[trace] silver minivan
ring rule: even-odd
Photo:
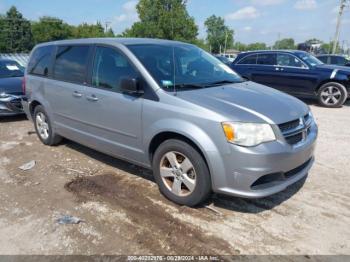
[[[41,44],[33,49],[25,75],[26,100],[22,103],[27,116],[32,119],[39,138],[44,144],[52,146],[59,143],[62,137],[72,140],[99,151],[153,170],[155,179],[162,193],[171,200],[182,205],[194,206],[202,202],[213,192],[248,198],[260,198],[276,193],[306,176],[314,161],[314,149],[317,136],[317,126],[308,106],[299,100],[275,90],[243,79],[227,66],[206,52],[190,44],[172,41],[151,39],[106,38],[61,41]]]

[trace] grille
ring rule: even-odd
[[[294,145],[299,143],[304,140],[308,134],[309,136],[310,130],[309,126],[310,124],[310,115],[308,114],[303,117],[303,118],[299,119],[295,119],[295,120],[284,123],[278,125],[287,143],[291,145]]]
[[[298,143],[302,141],[303,137],[302,133],[296,133],[298,134],[286,137],[285,138],[288,144],[289,144],[293,145]]]
[[[296,120],[295,120],[281,124],[279,126],[280,129],[282,133],[283,133],[296,128],[298,127],[300,123],[299,119],[298,119]]]

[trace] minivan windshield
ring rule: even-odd
[[[203,50],[192,45],[186,44],[173,44],[169,45],[159,44],[139,44],[135,45],[129,45],[128,47],[144,66],[161,87],[167,91],[182,90],[211,87],[224,84],[235,83],[244,81],[242,78],[226,65],[214,57]]]

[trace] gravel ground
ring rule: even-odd
[[[0,254],[176,254],[297,254],[350,254],[350,171],[348,166],[350,151],[350,103],[339,109],[328,109],[310,105],[318,122],[320,131],[316,155],[316,162],[307,179],[292,186],[283,192],[264,199],[254,200],[247,200],[214,195],[207,204],[213,209],[204,206],[194,209],[175,205],[161,196],[149,171],[102,154],[67,140],[57,147],[48,147],[41,144],[36,136],[32,123],[21,117],[0,119]],[[70,225],[59,225],[56,220],[62,215],[72,215],[84,220],[80,224]],[[22,171],[18,167],[32,160],[36,161],[35,167],[28,171]]]

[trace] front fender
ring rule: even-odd
[[[225,172],[224,165],[220,156],[219,150],[210,136],[200,127],[188,121],[171,118],[169,119],[163,119],[158,121],[154,123],[149,127],[145,128],[148,132],[144,134],[144,140],[145,152],[149,152],[150,145],[153,138],[157,135],[164,132],[170,132],[178,134],[183,136],[190,140],[200,149],[203,154],[208,165],[209,170],[212,178],[213,187],[215,188],[215,178],[212,174],[217,173]]]

